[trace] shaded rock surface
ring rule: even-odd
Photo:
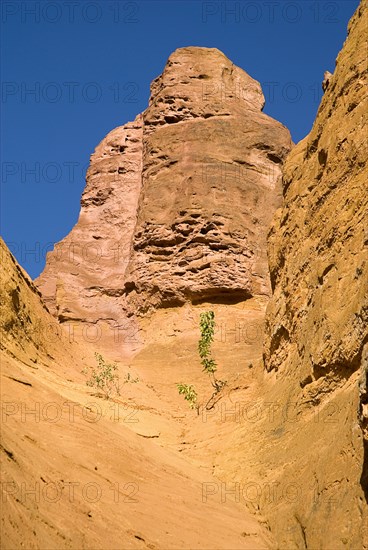
[[[50,313],[41,299],[40,293],[29,276],[19,265],[1,238],[0,239],[1,278],[0,293],[0,349],[33,369],[37,370],[39,361],[49,365],[56,361],[81,359],[80,355],[73,356],[75,346],[71,345],[68,333],[63,330],[60,325]]]
[[[311,133],[295,147],[286,160],[283,177],[283,207],[278,210],[269,237],[269,260],[273,295],[267,310],[264,356],[266,368],[275,379],[279,396],[287,396],[296,418],[300,417],[299,434],[285,420],[284,427],[290,451],[287,455],[280,448],[274,452],[285,466],[277,475],[281,484],[298,480],[304,495],[292,507],[299,522],[300,543],[312,548],[342,548],[345,543],[354,549],[368,546],[367,517],[367,389],[368,295],[368,197],[367,192],[368,170],[368,146],[367,135],[368,113],[367,82],[367,5],[362,3],[349,23],[347,40],[337,58],[335,71],[323,98]],[[282,521],[271,510],[275,528],[280,530]],[[318,411],[330,412],[324,421],[318,419]],[[303,440],[311,443],[303,458]],[[288,459],[300,461],[299,467],[288,463]],[[308,479],[315,492],[306,490]]]
[[[86,179],[86,186],[81,201],[81,209],[78,221],[73,229],[48,255],[45,269],[36,282],[51,313],[61,322],[66,322],[77,339],[81,338],[92,343],[104,342],[104,347],[108,349],[116,345],[125,351],[135,347],[131,335],[134,330],[134,320],[128,323],[122,304],[125,275],[129,259],[136,219],[136,215],[141,185],[142,153],[142,118],[139,114],[133,123],[129,123],[110,132],[99,145],[92,156]]]

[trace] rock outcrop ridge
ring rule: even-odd
[[[283,176],[283,207],[278,210],[269,235],[269,260],[273,295],[267,309],[264,356],[266,369],[278,380],[276,387],[295,407],[296,416],[311,418],[292,438],[294,449],[302,448],[302,434],[306,442],[312,431],[314,445],[308,452],[308,461],[296,476],[294,467],[286,466],[278,481],[284,483],[297,477],[302,481],[301,486],[306,487],[309,479],[316,488],[315,496],[304,494],[304,501],[295,504],[295,513],[301,526],[300,537],[308,548],[339,548],[346,544],[353,548],[368,548],[367,514],[368,476],[367,404],[368,304],[368,197],[367,193],[368,165],[367,29],[368,7],[362,3],[349,23],[347,40],[336,61],[336,68],[324,95],[310,134],[295,147],[286,159]],[[312,430],[312,417],[322,410],[330,412],[324,426],[317,422]]]
[[[81,199],[81,209],[78,222],[73,229],[47,256],[46,268],[36,282],[51,313],[61,322],[67,322],[72,326],[80,324],[90,327],[96,326],[95,330],[90,330],[90,338],[103,339],[110,345],[123,341],[130,346],[132,330],[132,322],[128,326],[122,308],[122,299],[124,284],[136,219],[136,214],[141,183],[142,153],[142,118],[139,114],[133,123],[129,123],[110,132],[99,145],[92,156],[86,179],[86,187]]]
[[[50,310],[61,321],[104,324],[111,329],[131,327],[135,316],[158,308],[205,300],[241,301],[256,295],[269,296],[270,288],[266,254],[266,233],[274,212],[280,204],[281,196],[280,180],[282,163],[291,146],[290,134],[286,128],[263,113],[264,99],[260,85],[217,49],[190,47],[176,50],[170,57],[162,75],[152,82],[149,108],[133,122],[114,130],[102,141],[92,156],[78,222],[69,235],[48,254],[46,268],[36,282]]]

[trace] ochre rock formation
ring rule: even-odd
[[[141,184],[142,154],[142,116],[137,116],[136,120],[110,132],[99,145],[92,156],[90,166],[87,172],[87,183],[81,201],[81,209],[78,222],[68,236],[55,246],[54,250],[47,255],[47,265],[40,277],[35,281],[51,313],[61,322],[67,321],[71,331],[76,332],[78,337],[91,342],[104,341],[107,348],[123,342],[125,347],[133,345],[131,336],[134,331],[133,320],[127,326],[126,317],[122,308],[122,297],[124,290],[125,272],[128,264]]]
[[[219,50],[203,48],[182,48],[171,55],[162,75],[153,82],[149,107],[144,113],[142,190],[126,285],[129,303],[133,310],[210,300],[239,301],[258,295],[269,295],[269,279],[265,251],[265,236],[275,208],[280,204],[278,183],[282,162],[291,145],[289,133],[282,125],[261,112],[264,100],[260,85],[232,63]]]
[[[118,331],[135,332],[135,316],[158,308],[214,299],[225,303],[238,302],[256,296],[269,296],[270,288],[266,254],[266,234],[273,215],[281,199],[280,175],[282,163],[291,146],[290,134],[286,128],[262,112],[264,99],[259,83],[233,64],[217,49],[191,47],[177,50],[170,56],[163,73],[152,83],[149,107],[135,121],[113,131],[102,141],[92,156],[78,222],[69,235],[48,254],[46,268],[36,282],[50,310],[61,322],[94,324],[106,328],[102,338],[113,346]]]
[[[362,3],[351,20],[348,29],[348,37],[336,62],[336,67],[322,100],[311,133],[295,147],[286,159],[283,176],[283,206],[277,212],[269,236],[269,262],[273,295],[267,309],[264,354],[266,373],[262,401],[275,407],[277,422],[263,422],[263,435],[257,446],[261,453],[257,458],[267,469],[266,478],[277,484],[283,493],[281,500],[263,498],[262,511],[268,518],[282,548],[368,548],[367,509],[368,485],[367,393],[368,317],[368,196],[367,191],[368,171],[367,28],[367,5]]]
[[[362,2],[350,22],[348,36],[329,81],[310,134],[292,149],[288,130],[262,112],[264,101],[260,85],[214,48],[181,48],[171,55],[162,74],[152,84],[148,109],[133,122],[110,132],[92,156],[78,222],[69,235],[48,255],[46,268],[36,282],[51,315],[30,280],[3,246],[2,337],[2,376],[7,410],[2,450],[6,483],[57,483],[64,488],[76,472],[81,483],[97,483],[104,489],[102,501],[90,504],[79,495],[72,506],[64,499],[55,507],[7,494],[10,504],[4,512],[2,535],[8,548],[18,547],[21,541],[33,547],[106,547],[105,522],[111,521],[109,544],[154,548],[271,548],[368,549],[368,346],[367,91],[367,8]],[[111,402],[100,399],[86,384],[80,369],[93,362],[93,352],[102,348],[107,359],[125,356],[118,369],[124,383],[122,395]],[[216,329],[213,350],[225,388],[212,409],[204,407],[212,392],[198,359],[199,313],[209,309],[215,311]],[[63,414],[52,433],[47,423],[22,422],[9,401],[30,406],[71,403],[79,407],[76,422]],[[128,509],[117,507],[105,482],[138,484],[141,500]],[[187,403],[178,395],[176,383],[193,383],[198,391],[200,414],[188,410]],[[98,405],[102,412],[101,423],[85,423],[82,412]],[[115,406],[130,413],[139,413],[138,424],[115,418]],[[91,518],[100,520],[90,529]],[[132,372],[138,381],[130,384]]]

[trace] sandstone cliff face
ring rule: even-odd
[[[40,293],[28,275],[18,264],[6,246],[4,242],[0,237],[1,278],[0,293],[0,333],[1,337],[0,348],[2,352],[6,351],[11,357],[16,358],[31,368],[37,370],[39,361],[50,366],[57,357],[58,360],[70,358],[74,348],[70,344],[68,334],[64,332],[42,302]]]
[[[268,370],[279,368],[292,353],[301,359],[300,371],[301,382],[316,387],[315,381],[335,371],[343,380],[359,367],[363,341],[367,331],[367,209],[368,199],[366,191],[368,146],[367,141],[367,63],[365,49],[367,44],[364,29],[366,15],[362,6],[349,25],[349,36],[343,49],[337,59],[337,66],[321,104],[311,133],[297,145],[288,157],[284,168],[283,181],[284,205],[278,212],[269,237],[269,258],[273,297],[268,309],[268,326],[265,356]]]
[[[142,190],[133,242],[133,251],[126,283],[129,305],[133,310],[146,310],[151,306],[181,305],[187,301],[225,300],[240,301],[255,295],[269,295],[269,281],[265,250],[265,235],[273,213],[279,202],[278,179],[281,173],[281,164],[290,147],[289,133],[283,126],[261,112],[264,100],[260,85],[232,63],[219,50],[202,48],[182,48],[171,55],[162,75],[153,82],[149,107],[144,113]]]
[[[302,430],[306,439],[313,437],[305,459],[298,452],[302,467],[298,478],[315,486],[316,494],[295,505],[295,512],[302,527],[301,539],[308,547],[339,548],[346,544],[353,548],[361,548],[368,534],[364,527],[366,519],[364,499],[368,496],[367,473],[367,404],[368,279],[367,232],[368,222],[367,63],[367,6],[362,3],[349,24],[348,37],[337,59],[336,68],[323,98],[311,133],[293,149],[286,161],[283,178],[283,206],[277,213],[269,237],[269,259],[273,295],[267,310],[264,357],[267,370],[276,377],[279,394],[286,394],[300,417],[311,417]],[[325,423],[316,422],[312,430],[312,417],[320,410],[331,411]],[[278,478],[283,482],[291,479],[297,470],[288,464]],[[297,449],[303,442],[296,432],[289,443]],[[358,422],[363,428],[365,443]],[[280,521],[274,516],[275,525]],[[359,383],[361,398],[359,403]]]
[[[105,138],[92,156],[78,222],[69,235],[48,254],[46,268],[36,282],[50,310],[63,322],[103,324],[106,328],[103,335],[112,345],[115,328],[132,330],[135,315],[158,308],[205,300],[240,301],[255,296],[269,296],[270,290],[266,253],[266,232],[281,197],[280,178],[283,159],[292,146],[288,129],[262,113],[264,98],[259,84],[214,48],[180,48],[170,56],[163,74],[152,83],[149,107],[135,122],[116,129]]]
[[[93,342],[103,342],[106,348],[116,345],[128,349],[137,343],[131,336],[135,329],[133,320],[128,324],[122,306],[122,299],[126,270],[129,259],[141,184],[142,154],[142,118],[139,114],[133,123],[129,123],[110,132],[99,145],[92,156],[86,179],[87,183],[81,201],[81,209],[78,222],[69,235],[55,246],[54,252],[48,253],[45,270],[36,282],[51,313],[61,322],[67,322],[72,331],[77,331],[77,338]],[[78,331],[78,324],[85,327]]]

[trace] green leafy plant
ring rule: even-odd
[[[102,393],[106,400],[108,399],[115,393],[120,396],[119,374],[117,373],[118,367],[116,363],[107,363],[100,353],[94,353],[97,363],[97,367],[88,367],[82,370],[83,375],[90,377],[86,380],[86,385],[93,388]]]
[[[214,400],[216,396],[227,383],[216,378],[215,373],[217,370],[217,365],[212,356],[211,347],[214,339],[215,325],[215,316],[213,311],[202,312],[200,316],[200,327],[201,337],[198,343],[198,351],[201,359],[201,363],[203,367],[203,371],[208,374],[212,385],[214,389],[214,392],[206,405],[206,409],[211,409],[214,405]],[[186,400],[190,402],[191,409],[196,407],[198,412],[199,408],[196,404],[197,394],[193,386],[184,384],[176,384],[179,390],[179,394],[183,394]],[[195,401],[193,401],[193,395],[195,395]]]
[[[211,347],[214,339],[215,327],[214,311],[202,312],[200,318],[200,325],[201,337],[198,343],[198,349],[201,360],[201,363],[203,367],[203,371],[208,374],[212,385],[215,391],[206,405],[206,408],[212,408],[214,398],[221,390],[226,383],[216,378],[215,373],[217,370],[217,365],[212,356]]]
[[[192,409],[197,408],[197,393],[195,390],[193,385],[181,384],[177,384],[179,394],[184,395],[184,399],[189,402],[189,405]]]

